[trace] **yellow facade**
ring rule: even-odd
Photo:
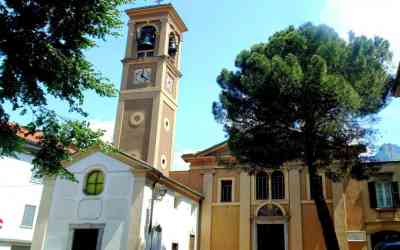
[[[300,163],[293,163],[285,165],[281,169],[284,179],[284,197],[280,199],[274,199],[270,196],[266,200],[256,198],[256,177],[238,169],[228,168],[221,164],[221,159],[229,160],[229,151],[226,144],[221,144],[195,154],[189,154],[182,156],[190,165],[190,170],[186,171],[171,172],[170,176],[200,192],[205,196],[202,206],[201,226],[200,230],[201,250],[222,250],[226,249],[235,250],[259,250],[258,245],[263,243],[258,241],[259,225],[283,225],[275,228],[282,231],[284,241],[282,247],[286,250],[324,250],[325,246],[321,228],[316,212],[315,203],[311,201],[307,169]],[[338,239],[342,250],[373,250],[374,238],[377,232],[400,232],[400,209],[387,209],[371,208],[368,190],[368,181],[360,181],[349,179],[339,183],[334,183],[321,173],[324,194],[333,218]],[[395,181],[400,181],[400,163],[381,164],[380,174],[390,173]],[[223,189],[223,181],[229,181],[232,192],[227,194],[232,196],[230,202],[221,202]],[[275,207],[282,213],[272,216],[260,216],[260,211],[268,206]],[[264,234],[265,241],[270,240],[268,234]],[[271,171],[267,174],[271,176]]]

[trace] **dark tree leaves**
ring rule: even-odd
[[[367,138],[372,133],[361,126],[362,119],[376,113],[384,107],[389,99],[387,94],[393,87],[393,77],[388,73],[391,60],[391,54],[388,41],[378,37],[372,38],[358,37],[351,33],[348,42],[339,37],[332,28],[322,25],[318,26],[306,24],[298,28],[290,27],[271,36],[266,43],[258,44],[238,55],[235,62],[236,71],[223,70],[216,80],[221,88],[220,101],[213,104],[213,112],[216,119],[224,124],[225,129],[229,136],[229,146],[241,162],[255,166],[276,167],[287,161],[311,157],[311,161],[327,166],[337,157],[349,160],[345,152],[354,154],[354,150],[343,150],[358,141]],[[366,141],[359,141],[362,145]]]
[[[343,176],[351,174],[365,178],[367,168],[359,161],[358,156],[368,143],[368,139],[373,131],[362,125],[365,120],[383,108],[389,100],[388,95],[394,87],[395,78],[388,73],[392,57],[387,40],[378,37],[370,38],[362,36],[358,37],[351,33],[348,42],[340,38],[334,30],[327,26],[322,25],[316,26],[308,23],[298,28],[290,27],[271,36],[267,42],[256,45],[238,55],[235,62],[236,71],[223,70],[216,80],[222,89],[219,101],[213,104],[213,112],[216,120],[222,123],[229,137],[228,141],[229,147],[240,163],[251,169],[268,168],[280,168],[286,161],[300,160],[304,162],[309,174],[311,196],[315,203],[327,250],[339,250],[339,246],[335,233],[334,224],[324,197],[318,173],[321,168],[332,180],[338,180]]]
[[[95,39],[105,39],[107,35],[117,35],[116,29],[122,24],[119,18],[118,6],[133,1],[125,0],[83,0],[79,1],[71,0],[56,1],[50,0],[6,0],[0,2],[0,138],[1,155],[11,155],[18,147],[20,141],[16,135],[19,125],[10,121],[9,106],[12,112],[17,112],[21,115],[33,114],[33,120],[34,128],[43,132],[42,149],[36,157],[35,161],[35,168],[42,174],[62,174],[64,170],[60,166],[60,161],[65,158],[63,146],[69,146],[70,140],[62,141],[64,137],[73,138],[61,133],[60,127],[71,125],[70,121],[61,126],[61,119],[56,119],[51,107],[48,107],[48,97],[51,96],[67,103],[70,112],[75,112],[84,116],[87,114],[82,109],[85,91],[93,91],[99,95],[107,97],[116,95],[116,91],[111,83],[93,68],[92,64],[86,60],[83,51],[95,46]],[[70,126],[71,133],[78,133],[76,126]],[[82,141],[77,147],[84,146],[92,143]],[[47,152],[52,152],[52,157],[48,157]],[[84,139],[90,140],[94,134]]]

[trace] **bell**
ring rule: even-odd
[[[150,27],[146,27],[141,30],[139,39],[138,40],[138,50],[151,50],[155,48],[155,37],[154,28]]]
[[[168,54],[171,56],[175,56],[177,52],[178,48],[176,40],[174,36],[170,37],[169,43]]]
[[[139,43],[138,46],[139,50],[149,50],[154,49],[154,40],[151,36],[151,34],[147,33],[145,35],[139,39]]]

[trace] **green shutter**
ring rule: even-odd
[[[370,207],[373,208],[377,208],[376,190],[375,186],[375,182],[370,182],[368,183],[368,187],[370,202]]]
[[[393,202],[393,206],[396,208],[400,208],[400,200],[399,187],[398,182],[392,182],[392,190]]]

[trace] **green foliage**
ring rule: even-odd
[[[238,55],[235,62],[236,71],[223,70],[216,80],[221,88],[220,101],[213,104],[213,112],[216,119],[222,123],[229,137],[228,142],[230,148],[240,164],[251,170],[262,168],[278,168],[288,161],[301,159],[308,168],[311,196],[315,203],[327,250],[339,250],[339,246],[335,233],[334,224],[324,197],[321,184],[317,173],[319,168],[323,168],[330,179],[337,180],[350,172],[360,178],[364,177],[368,173],[357,157],[366,144],[371,131],[361,126],[364,119],[376,113],[384,107],[388,101],[388,94],[392,91],[395,80],[388,72],[392,56],[387,41],[378,37],[370,39],[362,36],[358,37],[351,33],[348,43],[340,38],[333,29],[323,25],[316,26],[309,23],[298,28],[290,27],[271,36],[266,43],[258,44]]]
[[[235,62],[236,71],[222,70],[217,80],[222,90],[219,102],[213,104],[213,112],[216,119],[224,124],[225,129],[229,136],[229,147],[241,162],[252,166],[277,167],[290,160],[301,159],[308,163],[317,164],[321,167],[327,167],[335,159],[349,160],[355,154],[354,150],[348,150],[350,144],[369,135],[371,131],[364,129],[360,123],[362,119],[381,110],[388,101],[387,95],[393,86],[393,78],[388,72],[390,66],[391,54],[388,41],[378,37],[372,38],[358,37],[351,34],[348,42],[340,38],[333,29],[323,25],[316,26],[308,23],[298,28],[290,27],[271,36],[266,43],[258,44],[238,55]],[[327,168],[332,171],[331,176],[336,177],[343,173],[343,169]]]
[[[36,127],[37,125],[41,126],[43,134],[39,144],[40,147],[32,162],[34,167],[33,170],[37,177],[50,176],[61,176],[71,180],[75,180],[74,177],[62,164],[72,159],[72,154],[78,151],[83,152],[87,149],[95,145],[108,145],[101,141],[101,137],[105,132],[101,130],[94,131],[89,128],[90,124],[85,121],[69,121],[61,122],[53,112],[48,112],[43,120],[38,124],[31,123],[26,127],[31,131],[37,131]]]
[[[18,149],[22,142],[16,134],[18,130],[18,124],[12,123],[6,107],[11,107],[11,112],[18,112],[21,116],[33,114],[33,122],[29,126],[31,130],[43,132],[42,148],[34,160],[35,168],[39,175],[53,175],[66,172],[61,167],[61,162],[69,157],[64,154],[65,148],[73,145],[79,148],[83,148],[94,143],[99,136],[98,132],[90,132],[87,124],[78,122],[67,122],[64,126],[48,105],[48,97],[51,96],[67,103],[70,111],[86,116],[86,112],[82,108],[85,91],[93,91],[101,96],[108,97],[115,96],[117,92],[109,81],[93,68],[92,64],[86,60],[83,51],[95,46],[95,39],[104,39],[109,35],[118,35],[117,29],[123,24],[119,18],[119,6],[133,0],[84,0],[80,1],[68,0],[59,1],[47,0],[6,0],[0,2],[0,149],[0,155],[11,155]]]

